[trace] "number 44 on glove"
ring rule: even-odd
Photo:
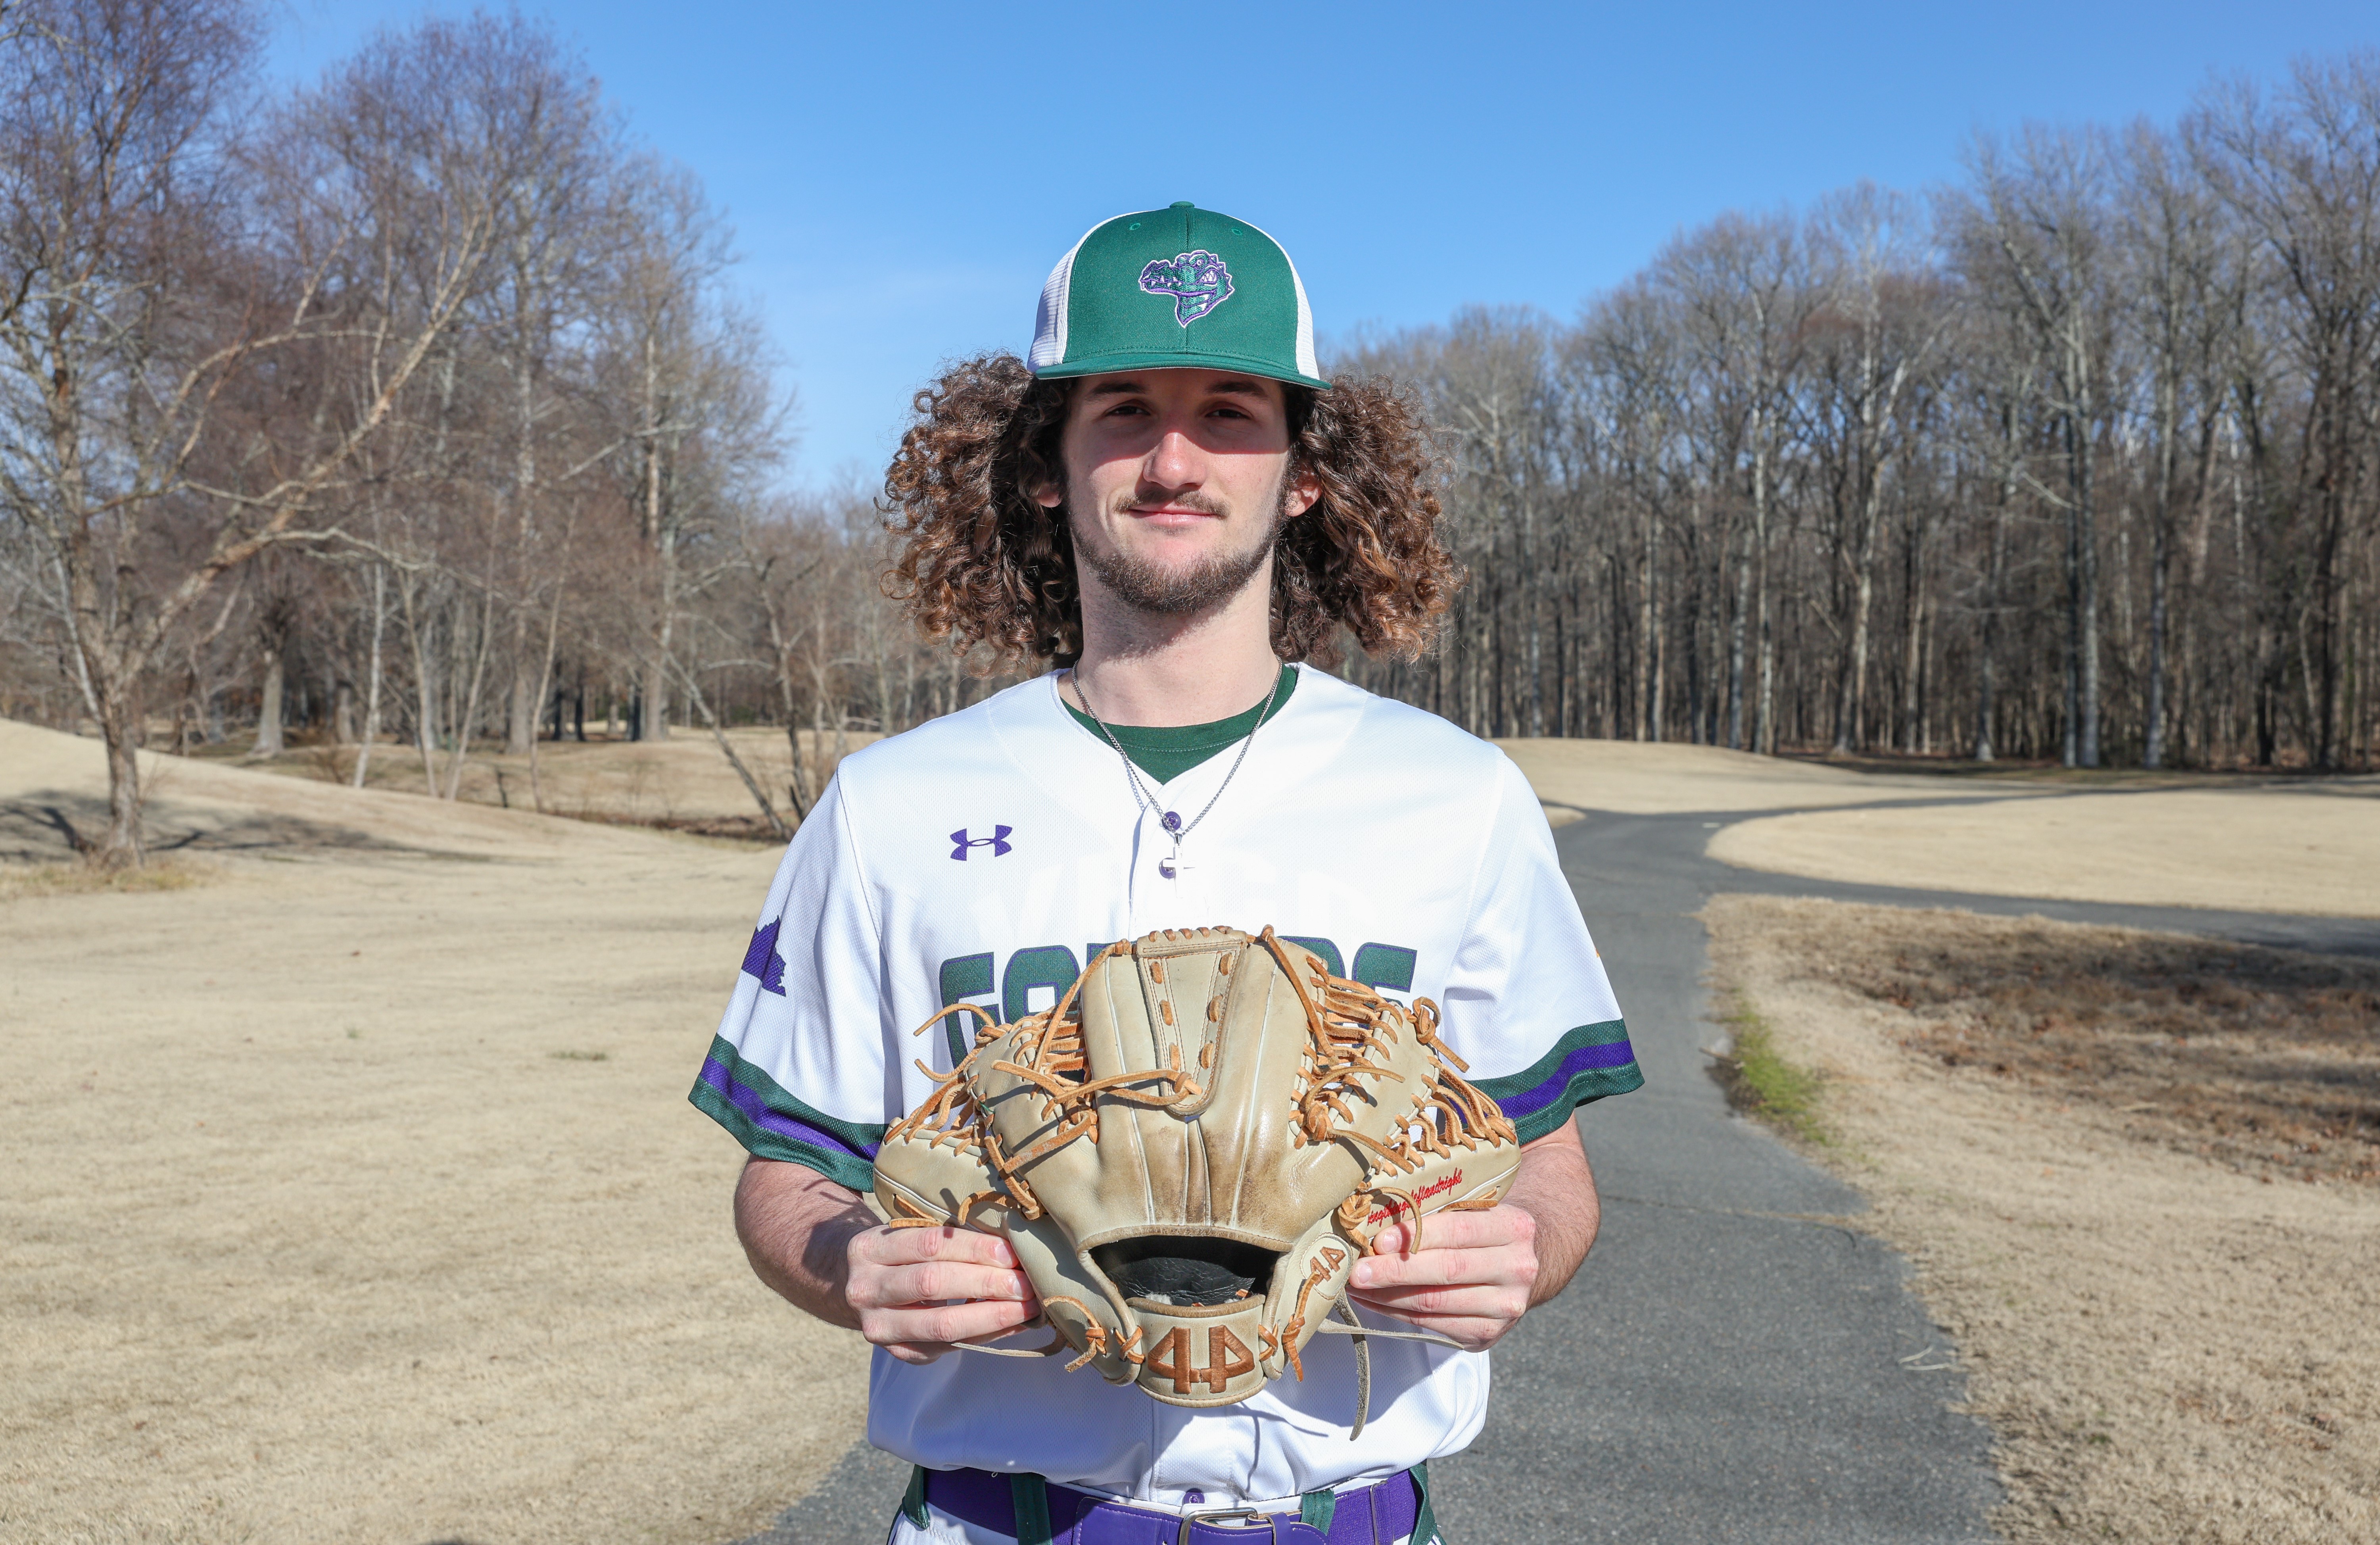
[[[1408,1008],[1328,971],[1316,955],[1274,935],[1218,928],[1158,932],[1103,950],[1051,1009],[1003,1027],[971,1004],[937,1013],[974,1013],[982,1021],[970,1052],[930,1097],[886,1133],[869,1202],[892,1227],[955,1225],[1003,1235],[1036,1289],[1054,1339],[1030,1356],[1074,1351],[1069,1371],[1087,1366],[1172,1405],[1236,1404],[1287,1370],[1303,1379],[1302,1350],[1323,1329],[1359,1338],[1359,1436],[1370,1404],[1366,1335],[1445,1341],[1443,1336],[1364,1326],[1343,1295],[1354,1263],[1392,1221],[1415,1248],[1432,1211],[1492,1209],[1510,1186],[1522,1152],[1514,1129],[1437,1036],[1438,1009],[1425,997]]]

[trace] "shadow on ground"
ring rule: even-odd
[[[151,854],[296,852],[333,850],[464,858],[468,856],[393,843],[352,828],[293,816],[259,811],[232,816],[211,810],[203,814],[177,809],[169,801],[152,806],[145,814],[146,848]],[[97,842],[108,825],[109,810],[104,799],[53,789],[33,791],[0,804],[0,862],[38,863],[68,860]]]

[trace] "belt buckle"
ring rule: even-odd
[[[1269,1534],[1277,1534],[1266,1515],[1255,1509],[1226,1509],[1207,1511],[1184,1515],[1178,1529],[1175,1545],[1189,1545],[1193,1527],[1208,1521],[1237,1518],[1265,1523]],[[1251,1527],[1246,1532],[1254,1532]]]

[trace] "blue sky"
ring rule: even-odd
[[[2279,79],[2292,55],[2380,44],[2380,6],[2318,0],[2239,5],[2007,1],[1995,5],[1402,5],[1171,3],[841,6],[578,2],[528,9],[570,35],[643,139],[699,174],[740,236],[737,276],[786,358],[804,439],[790,481],[814,487],[880,470],[915,391],[947,359],[990,348],[1025,349],[1042,277],[1087,227],[1113,213],[1188,199],[1266,226],[1299,262],[1322,335],[1439,321],[1466,303],[1531,303],[1561,316],[1640,266],[1671,235],[1729,208],[1793,204],[1863,177],[1916,189],[1952,176],[1970,133],[2047,121],[2170,120],[2214,74]],[[378,0],[277,0],[272,67],[307,78],[378,28],[468,6]]]

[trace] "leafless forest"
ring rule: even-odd
[[[1417,666],[1358,665],[1361,677],[1485,733],[1668,738],[1749,748],[2057,759],[2066,764],[2371,766],[2380,409],[2380,55],[2302,64],[2282,86],[2213,89],[2178,127],[2041,128],[1969,147],[1961,181],[1922,199],[1862,185],[1798,213],[1727,214],[1676,238],[1641,273],[1563,324],[1530,313],[1484,310],[1342,353],[1338,368],[1387,371],[1415,384],[1450,443],[1461,544],[1472,572],[1452,648]]]
[[[375,757],[416,758],[429,787],[452,797],[475,750],[532,751],[540,736],[710,735],[727,724],[898,730],[997,684],[907,636],[876,585],[880,536],[870,499],[784,496],[795,420],[758,322],[735,299],[729,233],[695,177],[637,140],[566,45],[539,24],[484,17],[389,32],[304,90],[269,87],[256,70],[261,15],[229,0],[39,0],[0,13],[0,712],[103,736],[115,785],[100,861],[139,861],[138,746],[349,744],[358,785]],[[2380,613],[2380,55],[2306,63],[2285,83],[2214,88],[2179,125],[2042,129],[1972,145],[1959,183],[1922,197],[1860,186],[1797,213],[1720,215],[1566,322],[1531,311],[1469,310],[1441,327],[1350,340],[1332,368],[1394,374],[1420,395],[1444,439],[1452,532],[1472,577],[1444,650],[1415,665],[1351,658],[1349,675],[1488,734],[1675,738],[1749,748],[2044,759],[2076,765],[2370,767]],[[771,828],[800,819],[816,780],[795,745],[790,787],[746,780]]]

